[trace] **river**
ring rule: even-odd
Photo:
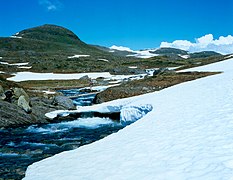
[[[9,128],[0,130],[0,179],[22,179],[27,167],[31,164],[42,159],[52,156],[63,151],[71,150],[79,147],[93,142],[101,139],[111,134],[116,132],[125,127],[125,126],[119,123],[108,118],[102,118],[94,117],[92,118],[80,118],[76,120],[50,124],[38,125],[25,126],[16,128]],[[73,98],[73,103],[79,106],[84,106],[91,105],[92,101],[95,96],[86,94],[88,96]],[[73,89],[71,90],[65,90],[61,91],[63,94],[68,96],[81,94],[86,92],[82,92],[78,89]]]

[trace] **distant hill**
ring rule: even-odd
[[[192,58],[202,58],[214,56],[221,56],[221,54],[213,51],[201,51],[203,52],[199,52],[191,53],[190,56]]]
[[[153,51],[149,51],[152,53],[162,55],[188,55],[188,52],[180,49],[172,48],[160,48],[158,49]]]

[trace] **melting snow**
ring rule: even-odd
[[[158,54],[156,54],[150,53],[151,50],[155,50],[153,49],[146,50],[136,51],[129,49],[131,48],[120,46],[116,46],[114,45],[110,47],[110,49],[114,49],[120,51],[127,51],[131,53],[135,53],[133,54],[128,55],[126,56],[131,57],[146,58],[150,58],[156,56],[158,56]]]
[[[56,94],[56,92],[48,90],[45,90],[41,92],[44,92],[42,93],[49,94]]]
[[[9,37],[13,38],[17,38],[21,39],[23,37],[13,35]]]
[[[10,65],[9,64],[8,62],[0,62],[0,64],[6,65]]]
[[[71,56],[67,57],[70,59],[75,58],[85,57],[89,57],[91,55],[73,55],[75,56]]]
[[[31,69],[33,67],[31,66],[21,66],[17,68],[24,69]]]
[[[225,57],[225,59],[232,58],[233,56],[233,54],[230,55]]]
[[[128,68],[132,69],[136,69],[138,67],[136,66],[129,66]]]
[[[186,59],[190,58],[190,55],[179,55],[180,57]]]
[[[12,66],[24,66],[29,64],[29,62],[23,63],[11,63],[11,64],[7,62],[0,62],[0,64]]]
[[[109,62],[109,60],[105,59],[97,59],[100,61]]]
[[[63,74],[45,73],[24,72],[23,72],[19,72],[13,75],[16,75],[14,76],[6,79],[9,80],[14,81],[16,82],[32,80],[62,80],[79,79],[82,77],[87,75],[88,77],[92,79],[96,79],[100,77],[105,78],[105,80],[120,80],[129,79],[133,80],[137,79],[141,79],[147,74],[131,75],[112,75],[108,72],[86,73]]]
[[[120,99],[92,107],[93,108],[103,108],[128,105],[127,106],[137,107],[141,104],[151,104],[154,109],[140,120],[116,133],[109,136],[101,140],[74,150],[64,152],[30,165],[27,170],[25,180],[32,179],[43,179],[46,177],[50,179],[92,179],[179,179],[233,179],[233,130],[233,95],[232,91],[233,87],[232,79],[233,75],[233,59],[198,68],[194,70],[224,71],[224,73],[196,80],[183,83],[160,91],[126,99]]]
[[[88,75],[88,77],[95,79],[99,77],[106,77],[110,78],[112,77],[109,72],[95,73],[85,73],[67,74],[61,74],[47,73],[43,73],[25,72],[17,72],[14,77],[8,78],[8,80],[19,82],[21,81],[34,80],[64,80],[75,79],[79,79],[84,76],[87,75]]]

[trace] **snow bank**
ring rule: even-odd
[[[108,61],[110,60],[104,59],[98,59],[98,61],[110,62]]]
[[[7,62],[0,62],[0,64],[12,66],[24,66],[29,64],[29,62],[23,63],[11,63],[11,64]],[[0,59],[1,59],[1,58],[0,57]]]
[[[12,38],[17,38],[21,39],[23,37],[19,36],[12,35],[12,36],[9,37]]]
[[[190,55],[179,55],[181,58],[186,59],[190,58]]]
[[[85,57],[89,57],[91,55],[73,55],[75,56],[71,56],[67,57],[70,59],[75,58]]]
[[[132,69],[137,69],[137,66],[130,66],[127,68]]]
[[[7,80],[15,81],[17,82],[31,80],[64,80],[75,79],[79,79],[84,76],[88,75],[89,78],[95,79],[99,77],[105,77],[109,78],[113,77],[108,72],[94,73],[88,73],[64,74],[47,73],[43,73],[25,72],[17,72],[14,77],[8,78]]]
[[[117,80],[132,79],[130,80],[138,79],[142,79],[147,74],[131,75],[112,75],[108,72],[104,72],[82,73],[61,74],[49,73],[43,73],[25,72],[17,72],[13,77],[9,78],[6,79],[8,80],[18,82],[22,81],[35,80],[62,80],[79,79],[82,77],[87,75],[88,77],[92,79],[96,79],[100,77],[105,78],[105,80]]]
[[[110,102],[104,104],[104,108],[119,106],[137,106],[150,103],[154,109],[140,120],[121,130],[117,133],[111,135],[101,140],[74,150],[64,152],[38,162],[28,167],[25,180],[34,179],[74,179],[147,179],[231,179],[233,178],[233,96],[232,90],[233,86],[232,80],[233,74],[233,59],[202,67],[198,70],[208,71],[206,70],[224,71],[224,73],[184,83],[165,89],[161,91],[130,98],[117,100]],[[100,105],[92,107],[100,109]]]
[[[144,50],[140,51],[132,51],[136,54],[128,55],[126,56],[131,57],[146,58],[150,58],[156,56],[158,56],[158,54],[154,54],[149,52],[152,50]]]
[[[17,68],[24,69],[31,69],[33,67],[31,66],[20,66]]]
[[[233,56],[233,54],[226,56],[225,59],[232,58]]]
[[[153,107],[149,104],[145,104],[147,105],[133,106],[128,106],[124,107],[119,111],[121,112],[120,115],[120,120],[122,124],[128,124],[136,121],[140,119],[153,109]]]

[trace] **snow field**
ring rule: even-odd
[[[233,179],[233,81],[233,59],[193,69],[191,70],[212,71],[224,71],[224,73],[184,83],[156,92],[130,98],[117,100],[92,107],[93,108],[104,108],[118,106],[137,106],[140,104],[152,104],[153,110],[138,121],[114,134],[94,143],[79,148],[75,150],[64,152],[38,162],[28,167],[25,179],[63,179],[117,179],[154,179],[158,180],[173,179],[201,179],[205,180]]]

